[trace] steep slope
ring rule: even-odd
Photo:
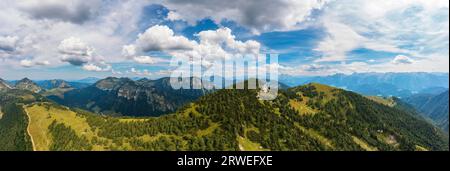
[[[203,96],[197,101],[180,109],[174,114],[153,118],[120,118],[101,116],[76,109],[70,109],[50,103],[43,103],[31,104],[25,107],[31,118],[30,127],[37,130],[30,131],[40,149],[45,150],[175,150],[288,150],[310,151],[333,150],[366,150],[370,151],[381,150],[448,150],[448,137],[435,127],[405,111],[379,103],[354,93],[318,84],[310,84],[281,91],[277,99],[270,101],[261,101],[257,98],[258,92],[254,90],[220,90],[214,93]]]
[[[436,95],[440,94],[449,90],[448,88],[440,87],[432,87],[424,89],[417,94],[427,94]]]
[[[10,87],[7,82],[0,78],[0,91],[5,91],[11,89],[11,85]]]
[[[38,93],[43,91],[44,90],[31,80],[27,78],[25,78],[21,80],[16,83],[15,88],[23,90],[27,90],[35,93]]]
[[[136,116],[158,116],[176,111],[180,107],[187,103],[195,100],[209,91],[203,90],[175,90],[170,86],[168,78],[165,78],[157,80],[151,80],[143,79],[136,81],[126,78],[111,78],[113,77],[101,80],[89,87],[70,91],[63,94],[63,98],[60,96],[49,96],[49,98],[61,104],[68,106],[77,107],[100,113],[111,115]]]
[[[419,111],[423,114],[423,116],[432,120],[435,124],[439,126],[443,129],[448,131],[448,127],[449,123],[448,121],[449,115],[449,92],[447,89],[447,91],[437,95],[423,94],[415,95],[405,99],[405,103],[406,102],[412,105]]]

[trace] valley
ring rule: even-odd
[[[141,79],[136,81],[126,78],[110,78],[100,80],[92,85],[81,89],[63,89],[53,90],[53,92],[46,94],[48,98],[58,103],[66,106],[82,108],[97,113],[114,116],[134,116],[138,117],[153,116],[161,116],[161,115],[175,112],[178,108],[203,96],[211,91],[203,89],[195,90],[174,90],[169,83],[169,78],[164,78],[156,80]]]
[[[430,119],[432,123],[438,126],[444,130],[448,133],[449,125],[449,92],[448,90],[442,93],[432,94],[418,94],[405,99],[406,102],[410,104],[426,118]]]
[[[200,95],[186,101],[169,113],[156,116],[111,115],[107,113],[98,113],[83,106],[57,104],[51,92],[66,100],[75,100],[79,97],[66,96],[72,91],[85,91],[81,89],[73,89],[66,91],[44,90],[40,94],[29,90],[11,89],[0,92],[0,104],[3,117],[0,121],[0,141],[4,141],[0,150],[69,151],[268,151],[428,151],[448,151],[448,135],[428,122],[416,113],[414,109],[400,101],[400,99],[365,96],[341,89],[316,83],[282,89],[274,101],[262,101],[257,98],[258,90],[219,90]],[[112,78],[108,78],[93,84],[99,91],[103,89],[108,93],[127,87],[140,85],[134,81]],[[153,83],[150,87],[166,87],[156,82],[142,80],[137,82]],[[127,96],[134,91],[128,91]],[[135,91],[142,91],[138,87]],[[186,92],[173,92],[183,94]]]

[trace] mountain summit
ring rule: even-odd
[[[23,90],[27,90],[35,93],[38,93],[43,91],[44,90],[31,80],[27,78],[25,78],[21,80],[16,83],[15,88]]]

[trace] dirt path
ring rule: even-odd
[[[30,132],[30,126],[31,118],[28,112],[25,108],[25,106],[23,109],[25,112],[28,118],[27,132],[30,137],[32,144],[33,151],[38,151],[36,150],[36,146],[35,144],[32,136]]]
[[[1,120],[4,114],[3,114],[1,110],[1,105],[0,108],[0,120]]]

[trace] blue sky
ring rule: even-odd
[[[169,67],[169,59],[195,53],[208,56],[206,51],[219,51],[226,55],[239,50],[278,53],[279,57],[280,73],[297,76],[326,75],[341,73],[368,72],[449,72],[448,0],[409,0],[387,1],[355,0],[308,0],[304,1],[288,0],[247,0],[222,1],[218,0],[201,1],[157,0],[99,0],[87,1],[75,0],[55,1],[51,0],[35,1],[17,1],[7,0],[0,8],[0,78],[9,79],[18,79],[25,77],[36,79],[44,79],[59,78],[72,80],[87,77],[144,77],[155,78],[167,76],[173,68]]]

